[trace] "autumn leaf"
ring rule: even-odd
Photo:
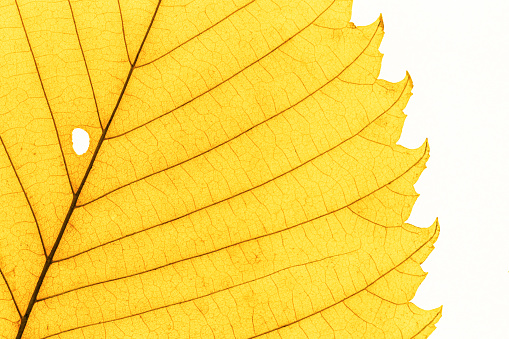
[[[425,275],[420,266],[432,250],[439,232],[438,222],[425,229],[406,224],[417,195],[413,188],[429,156],[428,143],[414,150],[397,145],[405,117],[402,111],[411,96],[412,81],[408,75],[397,84],[377,79],[381,64],[382,18],[363,28],[350,23],[351,1],[341,0],[194,0],[43,0],[4,0],[0,8],[0,336],[4,338],[234,338],[383,338],[428,338],[441,314],[441,308],[425,312],[410,302]],[[90,135],[90,149],[80,157],[72,150],[73,129],[82,128]]]

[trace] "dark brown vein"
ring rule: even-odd
[[[75,208],[77,201],[85,183],[91,170],[104,139],[122,99],[137,61],[152,25],[156,16],[162,0],[159,0],[155,9],[153,16],[138,50],[134,63],[131,67],[125,82],[109,120],[100,138],[90,162],[85,174],[76,193],[73,194],[73,199],[55,242],[49,255],[47,258],[34,290],[31,297],[25,313],[21,320],[16,339],[21,339],[33,307],[37,301],[37,297],[45,277],[50,267],[53,262],[53,258],[65,231],[71,216]],[[18,10],[21,19],[21,16],[18,5]]]
[[[351,211],[349,207],[383,188],[397,180],[413,168],[423,159],[427,149],[426,149],[420,159],[403,173],[386,184],[369,193],[364,196],[357,199],[344,206],[321,215],[294,225],[283,229],[248,239],[213,250],[165,264],[151,269],[120,277],[82,286],[53,295],[36,300],[38,301],[42,301],[89,287],[128,278],[150,272],[182,262],[205,256],[230,248],[246,243],[259,240],[260,239],[268,237],[285,232],[323,218],[330,215],[347,208]],[[387,227],[384,226],[368,220],[369,222],[382,227]],[[402,226],[393,226],[397,228]],[[59,261],[70,259],[68,258]],[[157,226],[153,226],[152,228]],[[104,244],[100,246],[106,245]]]
[[[340,72],[340,73],[329,80],[312,92],[305,96],[300,100],[285,109],[266,119],[254,125],[248,129],[223,142],[218,144],[215,146],[197,154],[187,159],[165,168],[127,183],[103,194],[98,197],[77,206],[77,208],[83,207],[108,195],[120,189],[155,175],[181,165],[210,152],[234,140],[256,128],[279,116],[300,104],[302,102],[306,100],[335,80],[343,74],[349,67],[355,63],[358,59],[370,45],[378,29],[377,29],[366,46],[357,57]]]
[[[0,136],[0,140],[5,150],[7,156],[15,175],[22,190],[29,207],[37,228],[39,237],[40,239],[44,254],[47,259],[47,254],[44,242],[38,222],[34,212],[33,208],[18,174],[13,163],[6,146],[3,140]]]
[[[50,112],[58,142],[64,164],[68,179],[71,190],[74,195],[74,189],[70,177],[69,173],[68,168],[62,147],[58,130],[51,106],[48,99],[44,85],[33,50],[28,35],[19,6],[17,0],[15,2],[19,16],[25,35],[28,44],[34,63],[35,67],[44,96],[47,104],[48,109]]]
[[[14,304],[18,314],[21,320],[22,316],[21,313],[14,297],[13,293],[5,276],[0,267],[0,274],[5,282],[6,285],[11,296],[12,300]]]
[[[92,93],[95,105],[96,111],[101,129],[102,130],[104,130],[99,112],[99,110],[97,102],[94,88],[92,82],[89,70],[80,38],[72,7],[70,0],[68,0],[68,2],[75,29],[76,34],[82,56],[85,66],[87,73],[88,78]]]
[[[206,206],[199,208],[175,218],[127,235],[121,237],[116,239],[91,248],[87,250],[59,260],[55,260],[55,262],[64,261],[103,246],[108,244],[134,235],[148,230],[162,225],[168,223],[181,219],[190,215],[213,206],[224,202],[253,190],[277,179],[303,166],[317,158],[339,147],[344,143],[353,138],[359,134],[387,112],[399,101],[406,88],[408,83],[409,77],[402,91],[399,96],[391,106],[385,111],[367,125],[360,130],[355,134],[344,140],[340,143],[324,152],[321,153],[286,172],[283,173],[271,179],[260,184],[243,191],[224,199],[215,202]]]
[[[218,87],[227,82],[231,79],[244,71],[255,64],[259,62],[271,54],[290,41],[299,34],[314,23],[315,21],[333,5],[335,1],[331,1],[333,2],[328,6],[312,21],[278,46],[260,58],[254,61],[250,64],[246,66],[226,79],[221,81],[217,84],[208,89],[195,97],[176,107],[167,112],[162,114],[157,117],[146,122],[132,129],[117,135],[105,138],[108,140],[116,138],[124,135],[140,128],[162,117],[167,115],[180,108],[190,103],[213,90]]]
[[[140,65],[136,66],[136,68],[140,68],[153,63],[162,58],[170,54],[177,49],[181,47],[192,40],[193,40],[210,30],[222,22],[226,20],[236,13],[245,8],[249,5],[255,2],[257,0],[252,0],[229,14],[225,17],[212,25],[206,29],[193,36],[188,39],[162,55],[150,61]]]
[[[253,281],[265,278],[277,273],[290,269],[294,267],[305,266],[309,264],[325,260],[350,253],[354,252],[356,251],[350,251],[350,252],[339,254],[302,264],[291,266],[277,271],[262,277],[256,278],[251,281],[248,281],[238,285],[212,292],[206,295],[179,302],[158,307],[134,314],[109,320],[81,326],[63,331],[44,337],[43,338],[51,337],[59,334],[68,332],[92,326],[113,322],[132,317],[138,316],[161,309],[189,302],[229,290],[235,287],[251,283]],[[413,252],[392,268],[367,285],[362,289],[342,299],[341,300],[318,311],[279,327],[254,336],[249,338],[255,338],[291,325],[313,316],[335,306],[360,293],[366,290],[371,286],[390,273],[407,260],[408,260],[431,241],[434,237],[438,228],[436,226],[434,232],[431,237],[427,240]]]
[[[133,67],[133,63],[131,61],[127,43],[126,38],[124,23],[121,6],[120,1],[121,0],[117,0],[118,5],[119,9],[121,24],[123,37],[125,49],[126,49],[126,54],[131,67]]]

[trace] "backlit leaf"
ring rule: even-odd
[[[3,0],[0,11],[0,336],[6,338],[319,338],[427,338],[441,315],[441,308],[425,312],[410,302],[425,275],[420,266],[431,251],[439,233],[438,221],[426,229],[406,224],[417,195],[413,188],[429,156],[428,142],[413,150],[397,145],[405,117],[402,111],[411,96],[412,81],[408,75],[397,84],[378,79],[382,56],[378,50],[383,34],[382,18],[363,28],[350,23],[351,1],[337,0],[94,0]],[[77,127],[86,131],[91,139],[88,151],[80,156],[73,151],[72,133]]]

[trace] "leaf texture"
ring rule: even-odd
[[[441,307],[425,312],[410,302],[425,275],[420,266],[432,250],[439,233],[438,221],[426,229],[406,224],[417,195],[413,187],[430,155],[427,141],[415,150],[397,145],[405,117],[403,110],[411,96],[412,82],[409,75],[396,84],[378,79],[382,56],[378,49],[384,32],[381,17],[369,26],[357,27],[350,22],[351,0],[195,0],[43,0],[4,0],[0,9],[0,336],[4,338],[335,338],[428,338],[441,315]],[[80,157],[72,150],[72,129],[82,128],[90,134],[90,150]]]

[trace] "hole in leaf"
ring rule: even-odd
[[[90,140],[88,133],[84,130],[80,128],[75,128],[72,132],[72,138],[73,148],[77,155],[81,155],[85,153],[88,149],[89,148]]]

